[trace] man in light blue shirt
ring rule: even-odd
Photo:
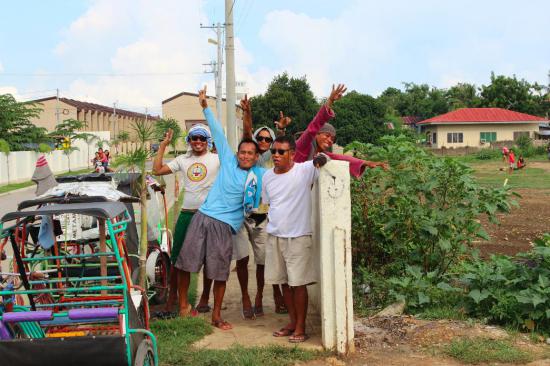
[[[222,127],[208,107],[205,87],[199,94],[199,101],[215,142],[220,163],[219,173],[205,201],[193,217],[175,267],[181,270],[181,276],[177,283],[182,285],[179,290],[180,316],[186,316],[192,314],[193,310],[187,299],[188,290],[190,281],[190,272],[199,272],[203,265],[206,277],[214,281],[214,307],[212,313],[212,324],[219,329],[226,330],[232,329],[232,325],[221,318],[221,308],[227,280],[229,275],[232,252],[232,235],[239,230],[244,220],[245,215],[258,206],[261,195],[261,180],[265,169],[255,166],[259,156],[257,143],[251,139],[243,139],[239,144],[237,155],[234,154],[227,140]]]

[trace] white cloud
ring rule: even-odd
[[[316,96],[326,96],[332,83],[344,82],[352,89],[374,94],[390,86],[401,86],[401,82],[426,83],[441,87],[445,87],[461,82],[487,83],[491,71],[509,75],[513,74],[531,81],[545,82],[549,49],[542,46],[550,41],[549,35],[545,28],[545,15],[550,9],[548,3],[539,0],[519,5],[514,1],[482,2],[471,0],[451,3],[434,0],[415,2],[388,0],[383,2],[353,0],[343,6],[340,12],[326,17],[317,17],[287,10],[279,10],[268,13],[258,35],[265,48],[273,51],[278,61],[274,65],[297,76],[306,75]]]
[[[94,77],[84,76],[74,80],[63,94],[69,97],[89,100],[109,105],[118,100],[121,104],[139,108],[147,106],[158,112],[160,108],[161,101],[181,91],[197,91],[203,80],[213,79],[202,73],[203,69],[202,63],[208,62],[215,53],[215,48],[207,43],[207,38],[212,35],[198,25],[207,21],[196,1],[165,0],[160,7],[157,2],[147,0],[114,2],[105,0],[93,1],[87,12],[69,27],[62,42],[58,44],[56,50],[68,68],[80,73],[104,71],[114,74]],[[111,14],[104,19],[99,19],[105,13]],[[122,18],[127,19],[118,22]]]
[[[2,64],[0,61],[0,73],[4,71],[4,69]]]

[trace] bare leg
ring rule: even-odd
[[[190,283],[190,273],[185,271],[177,271],[178,283],[178,287],[179,309],[179,316],[186,316],[189,314],[188,291]]]
[[[294,302],[294,288],[289,287],[288,284],[283,284],[282,286],[284,302],[288,310],[289,320],[289,324],[284,328],[288,329],[292,329],[292,330],[296,328],[297,318],[296,310]]]
[[[207,306],[209,301],[209,297],[210,291],[212,284],[212,280],[207,278],[204,270],[203,272],[203,288],[201,296],[199,301],[197,305],[197,307],[203,306]]]
[[[307,312],[308,304],[308,293],[306,285],[302,286],[293,287],[294,303],[296,314],[296,325],[294,335],[301,335],[305,334],[305,324]]]
[[[258,308],[262,308],[263,306],[262,299],[263,301],[263,291],[265,282],[264,279],[264,272],[265,266],[263,265],[257,265],[256,268],[256,275],[257,291],[255,301],[255,307]]]
[[[252,306],[248,292],[248,266],[249,256],[248,256],[237,261],[236,266],[237,271],[237,275],[241,290],[242,298],[243,310],[247,311],[251,310]]]
[[[169,312],[173,311],[174,305],[175,305],[178,293],[177,288],[178,290],[178,274],[179,270],[173,266],[172,267],[170,274],[169,285],[170,286],[168,299],[166,303],[165,310]]]
[[[273,295],[275,306],[276,313],[284,308],[286,310],[284,306],[285,302],[279,285],[272,285],[273,291]]]
[[[232,325],[226,322],[223,322],[221,315],[221,309],[224,295],[226,287],[226,281],[214,281],[213,291],[214,299],[214,305],[212,313],[212,324],[223,330],[227,330],[232,329]]]

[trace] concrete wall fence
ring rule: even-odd
[[[17,183],[30,181],[35,169],[36,161],[42,153],[33,151],[18,151],[12,152],[8,155],[0,153],[0,185],[8,184],[8,175],[9,177],[9,183]],[[85,141],[77,140],[71,144],[79,149],[70,153],[70,167],[72,171],[83,169],[88,167],[92,168],[90,161],[94,156],[95,151],[97,151],[97,145],[95,141],[88,146]],[[53,173],[58,174],[69,171],[69,162],[67,156],[60,150],[56,150],[49,153],[44,154]],[[101,131],[97,132],[89,132],[104,140],[110,141],[110,135],[109,131]],[[106,143],[103,148],[108,150],[108,143]],[[8,166],[9,168],[9,176],[8,173]]]

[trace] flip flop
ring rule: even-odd
[[[182,315],[181,311],[178,315],[181,317],[197,317],[198,315],[198,311],[191,306],[191,304],[189,304],[186,312]]]
[[[275,313],[280,314],[287,314],[288,312],[288,311],[285,305],[276,305]]]
[[[295,335],[294,334],[289,337],[289,342],[292,343],[302,343],[308,340],[309,338],[309,336],[307,334]]]
[[[198,305],[196,308],[196,310],[200,313],[207,313],[211,311],[211,307],[207,304],[205,305]]]
[[[253,310],[255,316],[257,317],[261,317],[265,315],[263,310],[263,306],[257,306],[259,307],[253,306],[252,310]]]
[[[287,337],[292,335],[294,331],[294,329],[281,328],[280,330],[273,332],[273,336],[276,337]]]
[[[176,317],[179,315],[175,312],[169,311],[158,311],[153,314],[153,318],[156,318],[164,320],[169,319],[171,319]]]
[[[255,316],[254,307],[252,307],[248,309],[242,309],[242,315],[243,319],[254,320],[255,320],[256,317]]]
[[[214,321],[213,322],[212,320],[211,325],[221,330],[230,330],[233,328],[231,324],[228,322],[222,319]]]

